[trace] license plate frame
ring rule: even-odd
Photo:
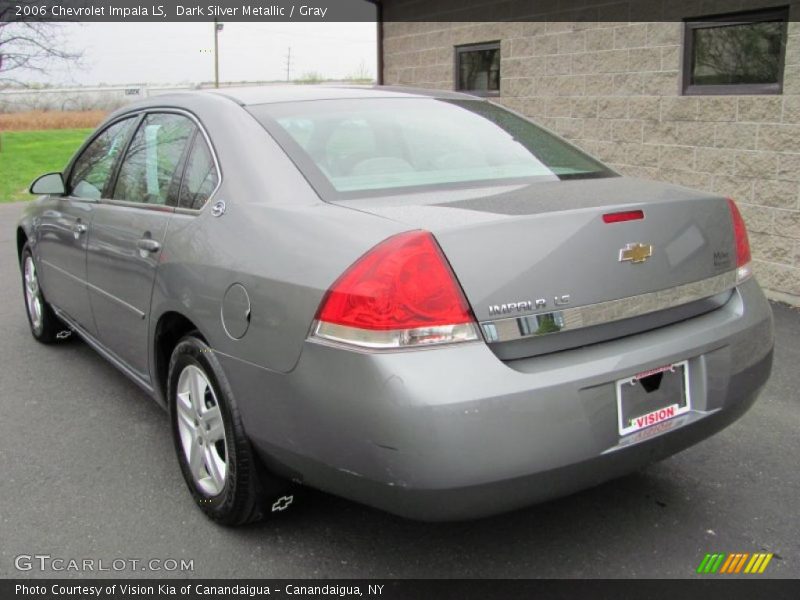
[[[689,373],[689,360],[683,360],[633,375],[616,381],[617,421],[619,435],[622,437],[642,431],[658,424],[662,424],[690,411],[692,406]],[[650,399],[639,380],[663,372],[662,380],[658,389],[649,394],[656,394]],[[679,384],[681,395],[670,403],[670,386],[674,388]],[[661,387],[664,383],[664,377],[670,378],[666,388]],[[641,411],[641,407],[650,404],[650,410]],[[636,404],[640,405],[639,409],[633,408]]]

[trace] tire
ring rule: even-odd
[[[171,428],[177,456],[184,479],[198,507],[211,519],[221,524],[234,526],[258,521],[269,512],[281,512],[292,504],[291,484],[268,473],[261,465],[245,433],[231,389],[213,352],[205,342],[195,333],[182,338],[172,353],[168,374],[168,393]]]
[[[21,253],[20,264],[22,278],[23,296],[25,302],[26,314],[33,337],[39,342],[45,344],[52,344],[64,338],[69,338],[71,334],[70,330],[55,314],[49,303],[45,299],[38,278],[38,273],[29,242],[26,242]]]

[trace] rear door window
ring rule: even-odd
[[[165,205],[173,194],[177,194],[176,175],[180,176],[179,168],[190,140],[196,128],[193,122],[185,116],[171,113],[156,113],[147,115],[140,125],[123,160],[112,196],[116,200],[161,205]]]

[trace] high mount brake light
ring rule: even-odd
[[[736,252],[737,280],[737,284],[747,279],[752,275],[751,254],[748,236],[744,221],[735,202],[729,198],[727,200],[732,219]]]
[[[644,219],[644,214],[642,210],[633,210],[631,211],[623,211],[603,214],[602,218],[605,223],[614,223]]]
[[[479,336],[474,316],[448,263],[432,235],[425,231],[411,231],[391,237],[374,247],[346,270],[327,292],[318,310],[313,334],[317,337],[367,348],[388,349],[476,340]]]

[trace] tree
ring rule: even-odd
[[[21,83],[17,76],[26,71],[43,73],[59,62],[79,59],[81,54],[67,50],[61,24],[37,20],[33,17],[16,17],[17,5],[35,5],[29,0],[23,0],[12,5],[3,0],[0,0],[0,84]]]

